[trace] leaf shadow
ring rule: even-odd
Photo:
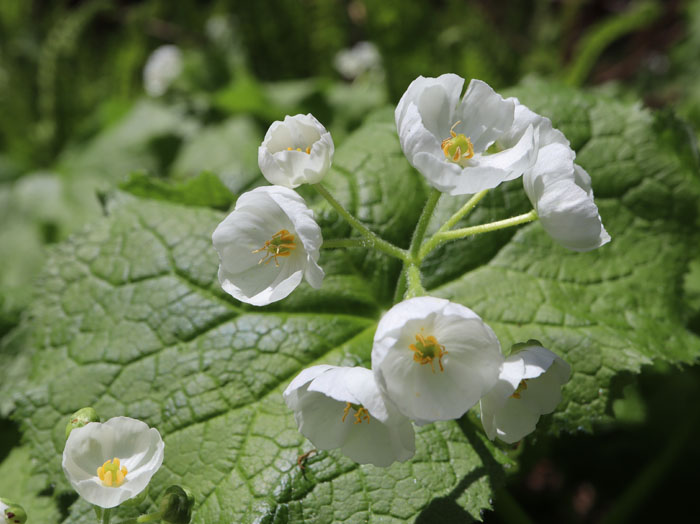
[[[498,463],[476,432],[474,425],[466,415],[457,421],[457,422],[465,437],[482,461],[482,466],[478,467],[465,475],[454,489],[447,495],[433,499],[421,512],[416,519],[415,524],[429,524],[438,522],[443,524],[476,522],[476,517],[464,509],[458,502],[458,498],[475,482],[486,476],[489,482],[492,492],[504,482],[505,476],[502,465]]]

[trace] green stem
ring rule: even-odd
[[[111,508],[104,508],[102,512],[102,524],[108,524],[110,523],[111,515]]]
[[[539,217],[534,209],[527,213],[506,219],[490,223],[437,233],[426,243],[422,247],[419,254],[420,259],[424,258],[428,253],[441,244],[448,241],[465,238],[469,236],[475,235],[498,230],[523,224],[536,220]]]
[[[425,295],[426,292],[422,285],[420,270],[418,265],[412,263],[407,266],[405,272],[408,285],[408,289],[405,294],[404,299]]]
[[[158,521],[162,519],[162,512],[161,511],[153,513],[140,515],[139,517],[132,518],[120,521],[114,524],[140,524]]]
[[[461,219],[465,216],[485,197],[489,190],[487,189],[475,194],[447,221],[443,225],[437,232],[440,233],[450,229]]]
[[[371,231],[352,215],[324,188],[319,182],[318,184],[311,184],[348,223],[362,235],[366,240],[366,246],[375,248],[403,261],[409,261],[408,253],[404,250],[392,244],[381,238]]]
[[[321,247],[325,249],[343,248],[352,247],[367,247],[367,242],[363,239],[357,239],[353,238],[351,239],[334,239],[324,240]]]
[[[413,235],[409,251],[415,264],[421,261],[416,260],[428,226],[434,210],[442,194],[439,190],[433,188],[430,193],[420,216]]]

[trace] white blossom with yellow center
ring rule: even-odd
[[[483,81],[474,80],[470,82],[464,97],[460,100],[464,79],[454,74],[445,74],[435,78],[419,77],[412,82],[397,105],[395,116],[401,146],[408,160],[427,180],[435,188],[453,195],[471,194],[494,187],[505,181],[512,180],[520,176],[533,164],[537,157],[538,136],[533,126],[527,128],[517,141],[506,148],[491,148],[498,140],[509,132],[513,124],[515,104],[512,100],[505,100]]]
[[[492,440],[497,437],[507,443],[517,442],[534,430],[541,415],[552,412],[561,400],[561,386],[568,381],[570,374],[570,365],[553,353],[540,345],[537,341],[530,341],[506,359],[501,366],[498,381],[492,390],[483,397],[480,402],[482,424],[487,435]]]
[[[368,463],[384,467],[396,461],[406,461],[415,454],[414,430],[411,423],[379,391],[371,371],[360,367],[339,367],[327,365],[318,365],[303,370],[288,386],[283,395],[288,407],[292,409],[300,432],[305,436],[319,449],[324,450],[340,448],[341,452],[358,463]]]
[[[480,397],[492,388],[496,381],[500,365],[503,360],[498,340],[492,330],[472,311],[464,306],[435,297],[417,297],[396,304],[381,318],[375,334],[372,352],[372,368],[379,387],[394,403],[403,414],[420,424],[438,420],[446,420],[458,418],[479,401]]]
[[[103,423],[93,422],[72,430],[65,444],[62,464],[65,475],[78,494],[91,504],[106,508],[115,507],[143,491],[163,462],[164,444],[158,431],[141,421],[127,417],[115,417]]]
[[[222,288],[236,299],[257,306],[262,306],[285,298],[305,279],[312,287],[320,288],[325,273],[317,263],[323,239],[320,228],[313,218],[313,213],[295,191],[281,186],[262,186],[240,196],[233,211],[218,225],[212,236],[213,244],[220,257],[218,277]]]
[[[320,122],[312,114],[288,116],[282,121],[276,121],[270,126],[258,151],[258,161],[261,172],[270,183],[279,185],[289,188],[294,188],[307,183],[318,183],[323,178],[330,167],[334,153],[334,144],[330,134]]]

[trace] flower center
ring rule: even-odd
[[[296,248],[295,241],[295,237],[288,230],[284,229],[274,234],[270,240],[266,241],[262,247],[251,252],[254,253],[264,252],[265,254],[263,258],[258,262],[259,264],[263,263],[267,264],[270,260],[274,258],[276,267],[279,267],[278,257],[286,257],[290,256],[292,251]]]
[[[128,472],[125,466],[120,466],[120,460],[116,457],[111,460],[107,460],[102,466],[97,468],[97,475],[104,486],[109,487],[118,487],[122,485]]]
[[[525,379],[521,380],[517,388],[514,393],[510,396],[511,398],[520,399],[521,397],[522,392],[527,389],[527,380],[529,379]]]
[[[354,424],[360,424],[365,420],[369,424],[370,420],[370,416],[368,410],[362,406],[354,404],[347,402],[342,417],[341,422],[344,422],[351,409],[355,410],[354,417],[355,419]]]
[[[441,146],[444,154],[448,159],[456,163],[460,163],[473,157],[474,153],[473,145],[469,137],[467,137],[463,134],[456,134],[453,129],[462,121],[457,121],[451,128],[450,133],[451,137],[443,140]]]
[[[441,360],[444,355],[448,353],[445,349],[445,346],[438,343],[437,339],[433,335],[426,337],[421,334],[415,334],[416,343],[409,345],[409,348],[414,352],[413,359],[416,362],[420,363],[421,365],[430,364],[432,369],[432,372],[435,373],[433,358],[437,358],[438,360],[440,371],[443,372],[444,368]]]
[[[292,151],[305,152],[306,154],[310,154],[311,147],[306,147],[305,151],[301,148],[295,148],[289,147],[288,146],[287,151]]]

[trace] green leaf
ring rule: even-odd
[[[43,491],[48,480],[42,476],[37,476],[32,473],[33,467],[30,448],[22,446],[11,449],[9,454],[0,464],[0,492],[3,498],[9,499],[19,504],[24,508],[28,515],[27,524],[42,524],[60,521],[60,514],[56,505],[50,497],[38,494]]]
[[[328,275],[318,292],[303,284],[286,300],[262,309],[238,304],[220,290],[216,276],[217,260],[209,236],[223,215],[212,210],[120,195],[110,206],[110,215],[53,250],[23,329],[31,330],[33,361],[29,382],[22,390],[15,416],[20,421],[38,473],[55,482],[58,493],[70,489],[59,468],[66,417],[81,406],[94,405],[104,419],[121,414],[139,418],[160,429],[166,443],[165,460],[142,509],[153,509],[165,486],[176,482],[192,489],[197,499],[193,522],[433,522],[478,520],[512,460],[485,438],[472,414],[459,420],[418,428],[416,458],[386,469],[356,465],[333,451],[310,456],[302,472],[296,457],[313,448],[300,434],[280,395],[286,385],[302,368],[317,363],[369,364],[371,341],[381,311],[390,306],[399,268],[394,260],[359,249],[323,251],[321,263]],[[700,340],[687,330],[683,278],[698,242],[698,181],[668,141],[658,139],[654,116],[639,107],[541,83],[530,83],[515,92],[525,104],[551,117],[572,141],[581,164],[591,173],[601,215],[614,241],[593,253],[577,254],[556,246],[536,222],[516,231],[454,243],[424,263],[429,291],[473,307],[496,331],[504,347],[534,337],[570,362],[574,375],[564,390],[564,402],[549,420],[554,431],[588,429],[611,413],[610,379],[654,360],[693,362],[700,353]],[[339,146],[331,175],[323,182],[355,215],[386,239],[406,247],[426,197],[424,181],[408,165],[399,148],[390,113],[382,112]],[[464,223],[503,218],[528,207],[518,180],[497,189]],[[343,238],[352,232],[311,190],[300,188],[316,213],[326,238]],[[68,522],[89,522],[88,507],[80,501],[72,506]],[[445,198],[438,211],[444,217],[466,200]]]
[[[223,184],[218,176],[210,172],[204,172],[195,177],[178,183],[170,183],[139,173],[135,173],[124,183],[119,188],[137,196],[158,200],[163,200],[193,206],[201,206],[224,210],[229,208],[235,199],[233,194]]]
[[[173,179],[186,179],[205,171],[216,173],[232,193],[237,194],[247,189],[256,179],[261,178],[257,162],[257,149],[263,139],[259,129],[252,120],[246,117],[236,117],[219,124],[206,127],[185,141],[174,160],[171,171]]]

